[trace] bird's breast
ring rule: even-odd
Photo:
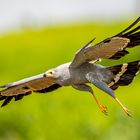
[[[57,79],[57,83],[63,86],[67,86],[77,84],[87,83],[88,82],[86,78],[86,74],[90,71],[90,67],[89,64],[85,64],[79,67],[75,68],[69,68],[69,63],[66,64],[61,66],[59,66],[59,71],[61,71],[60,74],[59,78]]]

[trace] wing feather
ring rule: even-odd
[[[107,69],[111,71],[115,76],[114,78],[108,85],[111,89],[115,90],[120,86],[126,86],[130,84],[138,73],[140,69],[140,60],[138,60],[136,61],[127,63],[119,65],[111,66],[112,67],[107,67]]]
[[[0,95],[5,96],[11,96],[20,94],[24,94],[31,91],[33,92],[34,91],[40,90],[51,86],[51,85],[55,84],[55,80],[52,78],[44,76],[44,74],[42,74],[28,78],[15,82],[2,86],[3,88],[7,88],[5,89],[1,91],[0,90]]]
[[[140,17],[127,28],[118,34],[112,37],[108,38],[97,44],[93,46],[91,46],[92,41],[91,41],[85,46],[77,52],[74,58],[74,59],[71,64],[70,67],[73,68],[77,67],[84,63],[92,61],[95,62],[100,59],[119,59],[129,53],[126,49],[127,48],[134,47],[140,45],[140,25],[133,29],[132,30],[133,26],[134,26],[140,22]]]
[[[33,92],[43,93],[52,91],[59,88],[60,87],[62,86],[58,84],[57,84],[53,78],[51,77],[49,77],[44,74],[39,74],[41,75],[38,75],[28,78],[15,82],[2,86],[1,87],[1,88],[5,88],[4,89],[0,91],[0,100],[4,100],[4,101],[1,107],[2,107],[8,104],[12,99],[13,98],[15,98],[15,101],[22,99],[23,97],[32,93]]]

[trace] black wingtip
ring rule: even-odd
[[[6,98],[1,106],[1,108],[5,106],[12,100],[13,96],[10,96],[6,97]]]
[[[93,39],[89,41],[86,45],[83,46],[81,50],[84,49],[90,45],[96,38],[93,38]]]
[[[94,43],[92,42],[97,38],[95,36],[90,42],[89,40],[88,44]]]
[[[126,32],[136,25],[140,20],[140,15],[132,24],[122,31],[114,36],[114,37],[117,36],[122,36],[124,32],[125,33]]]
[[[136,60],[138,61],[135,61],[127,63],[121,65],[111,66],[113,67],[108,67],[108,69],[112,71],[115,76],[115,78],[119,79],[118,80],[114,82],[115,81],[110,82],[112,83],[110,86],[111,89],[115,90],[120,86],[126,86],[130,84],[138,73],[140,69],[140,60]],[[125,71],[122,70],[126,69],[125,70]]]
[[[20,94],[15,96],[14,95],[15,101],[21,100],[24,96],[24,94]]]
[[[2,85],[1,87],[0,85],[0,88],[6,88],[6,85]]]
[[[7,88],[11,85],[9,84],[4,84],[6,85],[1,85],[0,88]]]
[[[95,37],[88,43],[90,44],[97,38]]]

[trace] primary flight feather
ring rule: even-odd
[[[120,86],[125,86],[131,83],[138,72],[140,68],[140,60],[123,64],[121,65],[117,65],[109,67],[105,67],[95,63],[101,59],[119,59],[129,53],[126,49],[140,45],[140,17],[127,28],[118,34],[112,37],[110,37],[94,45],[92,43],[94,39],[89,42],[76,53],[72,62],[66,63],[59,66],[50,70],[39,75],[28,78],[15,82],[1,86],[0,88],[4,88],[0,92],[0,100],[5,100],[1,106],[6,106],[14,97],[15,101],[22,99],[25,96],[30,94],[33,92],[41,93],[45,93],[50,92],[59,88],[63,86],[71,86],[78,90],[90,92],[93,96],[98,106],[103,113],[107,115],[107,110],[105,106],[102,105],[96,97],[91,87],[86,83],[91,83],[108,94],[114,98],[117,103],[121,106],[128,116],[132,116],[129,111],[119,100],[115,95],[114,91]]]

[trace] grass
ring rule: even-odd
[[[33,94],[18,102],[13,102],[5,108],[0,109],[0,140],[66,140],[107,140],[139,140],[140,138],[139,130],[140,116],[139,105],[140,107],[139,98],[139,89],[140,77],[139,75],[130,86],[117,89],[116,94],[121,100],[125,104],[132,110],[134,118],[127,117],[117,104],[108,95],[94,87],[95,93],[104,105],[108,106],[109,116],[104,116],[97,107],[90,94],[83,92],[77,91],[70,87],[64,87],[49,94]],[[98,38],[94,41],[97,42],[107,37],[115,34],[128,25],[129,23],[123,22],[125,23],[111,24],[109,25],[101,23],[95,23],[81,24],[57,27],[44,27],[40,29],[32,29],[28,28],[16,33],[10,33],[0,37],[0,62],[1,66],[0,71],[0,85],[44,72],[48,69],[72,60],[74,53],[87,42],[94,37]],[[102,64],[107,65],[111,65],[139,59],[139,47],[130,50],[131,54],[119,61],[103,61]]]

